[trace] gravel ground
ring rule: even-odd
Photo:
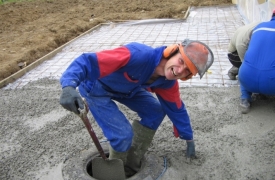
[[[275,162],[275,99],[271,97],[267,99],[259,99],[254,102],[250,113],[245,115],[241,114],[238,108],[239,100],[239,87],[216,88],[212,87],[199,88],[181,88],[182,98],[186,105],[192,121],[198,158],[189,162],[183,154],[186,147],[185,141],[173,137],[171,121],[166,117],[156,134],[148,152],[163,157],[167,160],[167,169],[160,179],[172,179],[177,180],[198,179],[213,180],[265,179],[270,180],[275,178],[274,166]],[[1,100],[0,107],[0,119],[1,123],[0,130],[0,157],[1,161],[0,172],[0,180],[31,180],[35,179],[44,180],[62,180],[62,169],[64,161],[82,151],[90,148],[94,145],[88,133],[79,117],[63,109],[59,104],[61,89],[58,80],[43,79],[27,84],[23,89],[8,90],[0,89]],[[138,118],[135,113],[120,105],[121,109],[131,121]],[[101,130],[94,121],[91,115],[89,115],[94,129],[100,140],[104,140]]]

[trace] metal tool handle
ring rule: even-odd
[[[88,111],[88,107],[85,101],[84,99],[85,105],[83,110],[80,110],[80,115],[79,115],[85,125],[85,126],[89,133],[101,156],[104,160],[107,160],[107,158],[99,141],[91,125],[87,116]]]

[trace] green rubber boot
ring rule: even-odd
[[[128,151],[126,152],[118,152],[114,150],[110,145],[109,148],[109,157],[110,161],[112,159],[120,159],[122,160],[124,165],[126,164],[127,157],[128,153]]]
[[[133,175],[138,172],[141,166],[141,160],[148,149],[153,139],[154,135],[156,131],[143,126],[143,125],[140,124],[139,121],[134,121],[132,125],[134,133],[134,135],[131,147],[128,153],[125,169],[125,172],[127,177],[131,177]]]
[[[128,152],[129,151],[123,152],[118,152],[114,150],[111,146],[110,144],[109,147],[109,160],[111,160],[118,159],[114,161],[117,166],[113,168],[117,168],[115,170],[111,171],[112,173],[115,172],[114,177],[115,175],[115,178],[113,177],[115,179],[119,179],[123,180],[127,178],[126,175],[125,166],[127,158]],[[123,162],[122,169],[120,169],[121,164],[117,161],[119,158]],[[109,166],[108,168],[110,168]],[[108,173],[107,171],[106,173]],[[106,168],[107,170],[107,167]]]

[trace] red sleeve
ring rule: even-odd
[[[172,102],[176,103],[176,105],[178,109],[181,108],[182,102],[180,98],[179,87],[177,80],[176,82],[171,88],[167,89],[154,89],[154,92],[163,98],[165,101]]]
[[[130,52],[126,47],[122,46],[123,47],[119,47],[112,50],[106,50],[99,52],[96,53],[98,61],[100,72],[100,78],[101,78],[108,75],[124,66],[129,62],[130,58]]]
[[[175,103],[178,109],[180,109],[182,106],[182,102],[180,98],[180,95],[178,81],[176,81],[176,82],[171,88],[167,89],[154,89],[154,92],[163,98],[165,101]],[[178,131],[175,125],[173,125],[174,136],[177,138],[180,136]]]

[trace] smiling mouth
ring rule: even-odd
[[[171,69],[174,76],[177,76],[175,73],[173,68]]]

